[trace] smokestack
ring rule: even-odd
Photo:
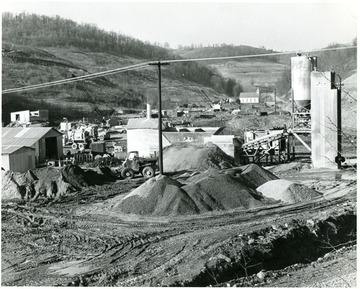
[[[151,119],[151,105],[152,104],[148,103],[146,105],[146,115],[147,119]]]

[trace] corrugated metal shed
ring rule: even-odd
[[[36,167],[35,153],[35,149],[33,148],[22,146],[2,146],[1,163],[1,168],[6,171],[10,170],[14,172],[25,172]]]
[[[21,146],[33,146],[36,142],[47,134],[52,133],[55,135],[63,135],[58,131],[51,127],[30,127],[22,128],[24,127],[18,128],[8,128],[4,127],[6,128],[2,128],[2,145]]]
[[[26,148],[30,149],[35,150],[34,148],[18,145],[2,145],[2,149],[1,153],[2,155],[11,154],[22,148]]]

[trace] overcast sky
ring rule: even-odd
[[[264,0],[260,2],[211,2],[207,1],[185,2],[156,2],[148,1],[144,2],[102,1],[45,1],[41,2],[31,1],[17,1],[1,0],[1,10],[17,13],[25,12],[51,16],[57,15],[81,23],[90,23],[108,31],[120,32],[144,41],[163,43],[168,42],[172,48],[176,48],[180,45],[225,43],[239,45],[262,46],[279,51],[304,51],[322,48],[333,42],[344,43],[350,43],[357,35],[357,25],[358,9],[356,1],[283,1],[273,2]]]

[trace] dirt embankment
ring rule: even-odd
[[[341,92],[342,98],[341,96],[342,106],[342,122],[343,130],[348,131],[348,130],[355,131],[356,135],[357,127],[357,71],[354,74],[343,81],[342,94]]]
[[[2,190],[1,199],[20,199],[33,201],[40,197],[52,199],[72,193],[86,187],[94,185],[100,185],[110,181],[116,180],[112,177],[110,169],[106,168],[98,168],[94,170],[86,170],[86,171],[75,165],[69,165],[61,169],[52,167],[47,167],[31,170],[25,173],[20,173],[8,171],[6,172],[2,172]]]

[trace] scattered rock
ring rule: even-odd
[[[256,274],[256,276],[260,279],[258,280],[263,281],[265,277],[265,270],[261,270],[261,271]]]
[[[313,220],[309,219],[308,221],[307,219],[307,225],[312,226],[310,227],[314,227],[315,223]]]

